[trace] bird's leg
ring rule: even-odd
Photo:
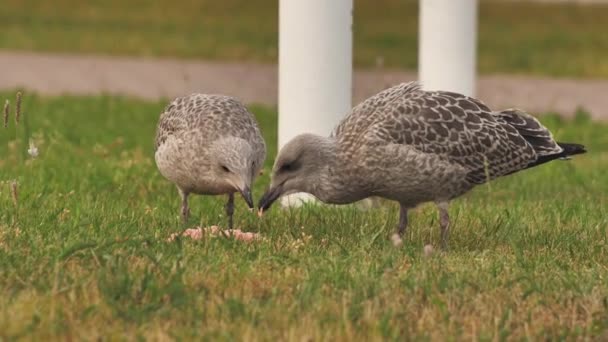
[[[181,210],[181,214],[182,222],[185,226],[188,223],[189,215],[188,197],[189,193],[179,188],[178,189],[179,193],[182,200]]]
[[[407,231],[408,217],[408,210],[409,208],[401,204],[400,203],[400,208],[399,223],[398,223],[396,232],[392,235],[392,241],[394,245],[398,247],[402,245],[402,238],[406,231]]]
[[[441,231],[441,245],[442,249],[446,250],[448,246],[448,239],[450,222],[449,217],[448,207],[449,203],[446,201],[442,202],[437,202],[437,206],[439,210],[439,215]]]
[[[408,208],[402,205],[400,205],[400,211],[399,222],[397,228],[398,233],[400,237],[404,237],[403,236],[407,230],[408,220]]]
[[[228,201],[225,206],[226,212],[228,219],[228,223],[229,229],[233,229],[233,223],[234,203],[234,195],[235,194],[232,193],[228,194]]]

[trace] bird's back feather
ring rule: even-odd
[[[156,150],[168,137],[183,134],[190,131],[197,130],[201,136],[210,141],[226,136],[241,138],[249,142],[258,153],[265,154],[265,144],[255,118],[241,102],[231,96],[207,94],[193,94],[188,96],[176,98],[166,107],[159,120],[155,142]]]
[[[423,91],[415,81],[398,85],[383,91],[356,106],[336,128],[331,135],[338,141],[344,154],[351,156],[359,153],[366,144],[399,144],[426,154],[434,155],[458,167],[464,167],[467,171],[466,180],[472,184],[479,184],[503,175],[509,174],[526,168],[540,157],[562,152],[562,148],[553,140],[550,132],[533,117],[519,110],[508,110],[500,112],[494,112],[479,100],[456,93],[441,91]]]

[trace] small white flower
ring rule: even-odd
[[[39,154],[38,148],[34,145],[33,141],[30,140],[29,145],[28,153],[32,158],[36,158]]]

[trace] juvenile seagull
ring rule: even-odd
[[[359,104],[342,120],[329,137],[306,134],[297,136],[282,148],[274,164],[271,185],[259,202],[260,212],[266,210],[281,196],[297,192],[308,192],[327,204],[347,204],[372,196],[383,197],[400,203],[400,219],[393,239],[399,242],[406,231],[408,210],[423,202],[434,201],[439,209],[442,247],[446,248],[449,228],[448,202],[489,180],[558,159],[585,152],[583,145],[556,142],[549,131],[533,117],[520,110],[512,109],[494,112],[479,100],[456,93],[441,91],[423,91],[415,81],[398,85],[383,91]]]
[[[251,185],[262,167],[266,152],[265,144],[253,115],[236,98],[220,95],[193,94],[189,96],[177,98],[171,102],[160,116],[156,134],[155,159],[158,169],[164,177],[176,184],[182,200],[181,213],[183,222],[187,222],[189,215],[188,194],[213,195],[228,194],[226,209],[230,230],[233,226],[234,192],[240,192],[249,207],[253,208]]]

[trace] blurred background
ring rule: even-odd
[[[153,99],[176,96],[194,91],[227,93],[241,98],[247,103],[257,103],[274,106],[277,102],[278,4],[276,0],[171,1],[167,0],[99,1],[54,0],[4,0],[0,14],[0,91],[20,87],[46,94],[86,94],[109,93]],[[479,6],[477,69],[479,73],[477,96],[494,106],[518,106],[533,111],[554,111],[569,117],[582,107],[597,119],[608,118],[608,67],[608,1],[595,0],[513,1],[481,0]],[[416,79],[418,49],[418,2],[410,0],[354,0],[354,103],[392,84]]]

